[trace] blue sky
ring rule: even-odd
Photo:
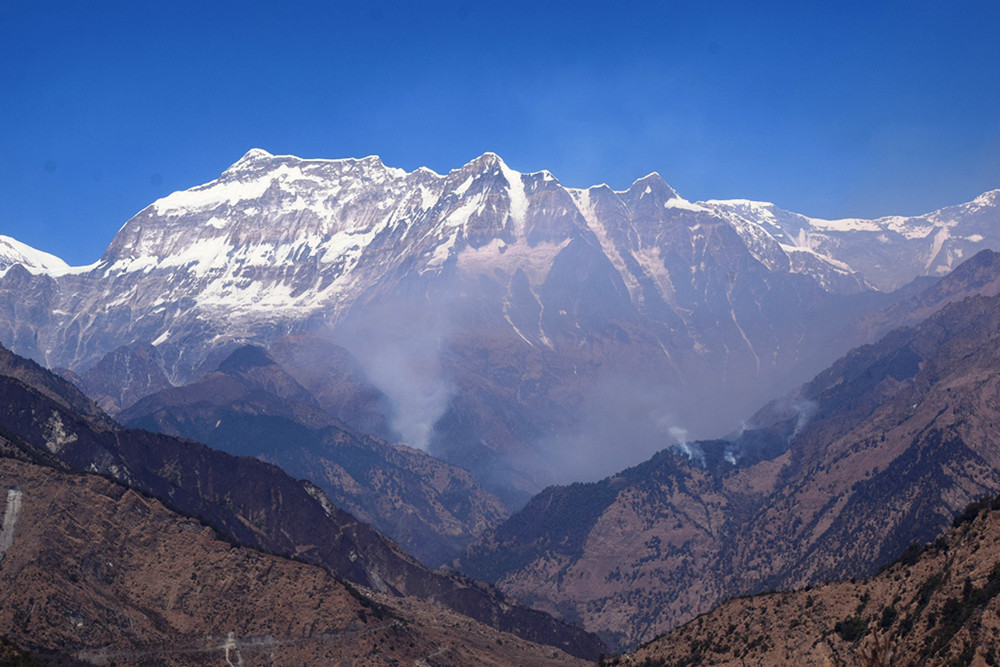
[[[604,181],[619,189],[654,169],[688,199],[742,197],[774,201],[784,208],[823,217],[913,214],[964,201],[1000,185],[1000,2],[749,3],[686,2],[322,3],[55,2],[4,0],[0,4],[0,231],[77,264],[95,261],[124,221],[157,197],[210,180],[252,147],[310,157],[382,156],[384,163],[410,170],[424,164],[444,173],[491,149],[520,171],[548,169],[565,184],[579,187]]]

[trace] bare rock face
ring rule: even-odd
[[[996,500],[974,505],[955,520],[955,527],[928,546],[911,545],[895,562],[870,580],[833,583],[799,591],[770,593],[733,600],[626,655],[607,660],[608,665],[671,665],[694,664],[734,665],[923,664],[931,665],[996,664],[1000,648],[1000,514]]]
[[[76,268],[24,257],[0,276],[0,339],[20,353],[84,377],[102,358],[125,345],[153,345],[160,369],[172,384],[189,384],[246,342],[266,347],[303,334],[348,350],[361,364],[359,396],[333,389],[300,365],[288,369],[349,425],[434,453],[468,469],[514,504],[552,481],[599,477],[622,463],[640,461],[685,431],[697,436],[721,435],[757,405],[762,395],[780,395],[810,377],[848,348],[840,329],[856,315],[883,303],[871,286],[888,289],[920,275],[937,276],[980,247],[998,247],[996,193],[921,217],[858,221],[820,221],[749,201],[689,203],[653,173],[624,190],[566,188],[547,172],[520,174],[490,153],[442,176],[424,168],[409,173],[383,165],[379,159],[307,160],[252,150],[212,182],[157,200],[125,224],[96,265]],[[113,409],[163,382],[153,371],[138,373],[121,392],[103,391],[101,401]],[[594,431],[615,432],[629,427],[629,450],[609,453]],[[128,374],[97,371],[96,384],[121,382]],[[613,399],[638,406],[625,421]]]
[[[11,369],[8,374],[0,374],[0,400],[6,407],[0,418],[0,455],[60,469],[100,474],[145,495],[157,498],[175,511],[195,517],[231,543],[322,567],[340,579],[396,597],[412,596],[435,603],[500,630],[558,647],[578,656],[593,658],[604,648],[597,638],[542,613],[511,603],[494,589],[457,575],[428,570],[386,538],[337,507],[313,484],[293,479],[274,466],[255,459],[235,457],[189,441],[142,431],[121,429],[89,402],[75,387],[31,362],[0,348],[0,368]],[[70,409],[75,404],[91,411],[90,417]],[[253,365],[237,359],[244,368]]]
[[[975,296],[949,305],[916,327],[896,330],[877,343],[855,349],[794,394],[764,407],[737,439],[686,444],[687,455],[677,449],[664,451],[645,463],[595,483],[548,489],[468,551],[460,564],[470,574],[496,583],[512,595],[580,622],[618,646],[634,645],[703,613],[729,597],[844,578],[869,576],[912,542],[931,541],[968,502],[1000,490],[1000,409],[992,397],[1000,393],[1000,297]]]
[[[375,437],[358,435],[320,408],[320,402],[262,349],[251,346],[238,349],[213,372],[191,385],[170,388],[147,397],[118,415],[129,428],[140,428],[199,441],[238,456],[252,456],[275,464],[296,478],[308,479],[324,491],[334,504],[373,526],[432,568],[450,561],[486,530],[500,523],[508,514],[500,500],[485,492],[469,473],[412,448],[392,445]]]

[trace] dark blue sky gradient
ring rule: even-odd
[[[785,208],[824,217],[914,214],[967,200],[1000,185],[1000,2],[664,3],[628,5],[578,2],[428,3],[265,3],[26,2],[3,0],[0,4],[0,231],[77,264],[95,261],[124,221],[156,198],[212,179],[251,147],[309,157],[382,156],[384,163],[410,170],[423,164],[444,173],[491,149],[520,171],[548,169],[567,186],[606,182],[618,189],[654,169],[688,199],[743,197],[773,201]]]

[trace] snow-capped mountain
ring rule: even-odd
[[[16,264],[21,266],[33,273],[63,273],[70,269],[67,263],[55,256],[35,249],[8,236],[0,235],[0,271],[4,271]]]
[[[754,202],[688,202],[653,173],[624,190],[566,188],[547,171],[519,174],[490,152],[445,175],[423,168],[410,172],[384,166],[379,159],[307,160],[254,149],[211,182],[157,200],[126,223],[98,262],[86,268],[8,269],[0,279],[0,342],[47,365],[82,372],[122,345],[152,343],[174,383],[194,379],[244,342],[268,345],[290,332],[324,336],[355,353],[371,379],[395,404],[394,426],[407,443],[429,449],[485,475],[517,480],[526,491],[549,480],[538,466],[556,468],[564,476],[594,476],[685,437],[685,431],[708,436],[733,426],[764,398],[804,380],[847,348],[835,338],[845,321],[868,306],[878,292],[924,274],[935,275],[975,247],[999,247],[997,193],[919,218],[824,222]],[[607,441],[629,441],[626,451],[608,449]]]
[[[742,200],[711,200],[703,204],[741,229],[760,230],[778,242],[793,261],[793,271],[809,273],[824,281],[826,273],[816,274],[805,265],[814,265],[816,261],[838,264],[848,271],[854,271],[863,276],[868,283],[883,291],[897,289],[918,276],[939,276],[947,274],[960,263],[984,248],[996,249],[1000,236],[997,227],[1000,190],[992,190],[967,203],[948,207],[917,217],[889,216],[872,220],[856,219],[824,220],[782,210],[771,203]]]
[[[336,320],[358,300],[372,299],[372,287],[389,285],[408,275],[454,271],[466,274],[525,271],[531,284],[542,284],[556,257],[573,240],[593,245],[610,260],[636,304],[643,301],[643,282],[653,280],[662,296],[672,290],[658,246],[673,241],[665,224],[693,229],[692,242],[706,238],[699,225],[721,221],[710,209],[681,199],[656,173],[639,180],[628,191],[616,193],[604,186],[583,190],[564,188],[547,172],[523,175],[510,169],[497,155],[488,153],[444,177],[424,168],[410,173],[384,166],[376,156],[357,160],[303,160],[288,156],[275,157],[257,148],[249,152],[215,181],[160,199],[134,217],[120,231],[93,272],[118,283],[131,284],[138,276],[171,275],[170,292],[136,294],[153,311],[177,297],[194,297],[202,311],[221,310],[227,319],[276,320],[321,311],[326,320]],[[776,241],[758,221],[735,218],[728,223],[742,236],[752,254],[771,270],[790,272],[801,263],[789,260],[791,246]],[[835,289],[842,283],[825,276],[855,275],[843,263],[815,252],[818,274]],[[846,290],[858,290],[861,282],[855,277]],[[166,328],[161,333],[167,341],[172,333]]]

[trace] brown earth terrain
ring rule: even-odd
[[[66,472],[5,456],[0,459],[0,490],[6,498],[0,549],[0,627],[17,644],[52,662],[75,660],[92,664],[251,665],[296,664],[559,665],[581,662],[550,647],[534,645],[438,607],[354,588],[320,567],[286,559],[236,545],[200,521],[178,515],[153,498],[96,475]]]
[[[608,665],[656,667],[690,665],[1000,665],[1000,500],[974,505],[954,521],[958,525],[928,547],[910,546],[897,561],[870,580],[832,583],[805,590],[765,594],[733,600],[630,653],[607,661]]]

